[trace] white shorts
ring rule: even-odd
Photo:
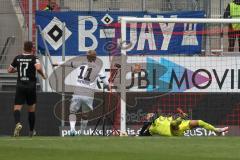
[[[78,95],[73,95],[71,100],[70,109],[70,113],[77,113],[82,106],[82,112],[88,112],[92,110],[93,110],[93,100],[95,100],[91,97],[82,96]]]

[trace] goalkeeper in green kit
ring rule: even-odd
[[[183,112],[179,107],[177,110],[179,114],[179,116],[175,118],[172,116],[158,116],[157,114],[153,113],[148,113],[146,117],[147,122],[145,122],[139,134],[139,136],[151,136],[155,135],[166,136],[183,136],[185,131],[188,130],[198,127],[201,127],[207,130],[213,131],[218,135],[220,135],[224,133],[227,133],[229,128],[227,127],[220,128],[216,128],[210,124],[201,120],[186,120],[187,114]]]

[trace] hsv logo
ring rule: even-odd
[[[60,47],[62,46],[63,42],[63,24],[58,18],[54,17],[50,23],[44,28],[42,32],[43,32],[45,40],[51,45],[54,50],[56,50]],[[65,26],[65,40],[66,40],[71,36],[72,32]]]
[[[107,14],[100,20],[106,25],[110,24],[115,20],[108,14]]]

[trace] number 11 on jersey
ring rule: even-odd
[[[90,81],[91,71],[92,73],[92,68],[90,68],[86,65],[83,65],[79,67],[80,71],[80,73],[78,77],[79,79],[83,80]]]

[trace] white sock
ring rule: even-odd
[[[82,135],[87,126],[88,120],[81,119],[81,133]]]
[[[74,114],[70,114],[69,117],[70,127],[72,132],[74,130],[75,132],[76,119],[76,115]]]

